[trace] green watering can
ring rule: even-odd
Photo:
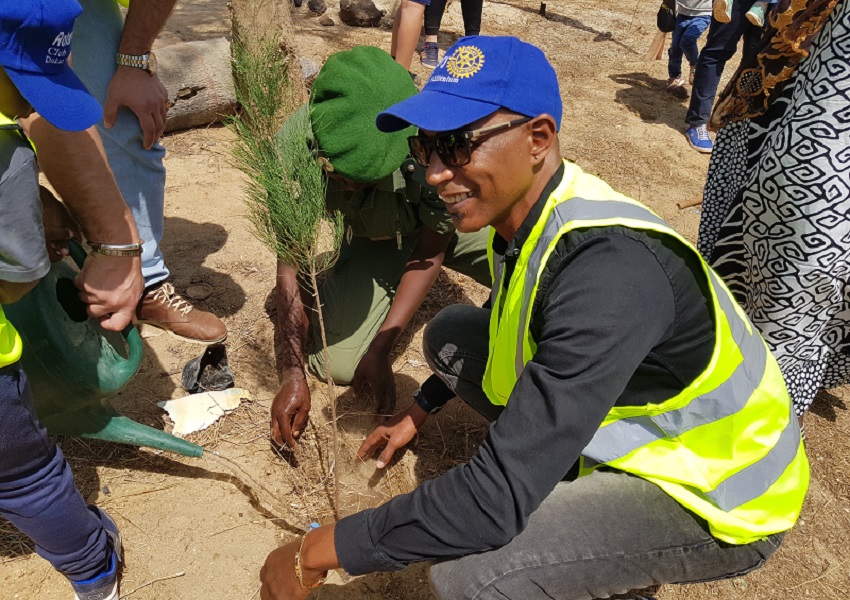
[[[118,414],[106,399],[120,390],[138,371],[144,353],[139,333],[132,324],[121,333],[104,330],[95,320],[88,318],[85,304],[78,298],[78,291],[72,282],[79,272],[63,260],[53,264],[49,272],[29,294],[15,304],[4,306],[4,311],[23,339],[22,364],[31,384],[38,418],[52,434],[90,438],[166,450],[193,457],[201,457],[203,448],[154,428],[143,425]],[[87,255],[81,246],[73,241],[69,243],[70,254],[80,269]]]

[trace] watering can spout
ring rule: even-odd
[[[47,429],[54,435],[65,435],[159,449],[173,452],[190,457],[199,457],[203,455],[203,447],[194,444],[157,429],[141,424],[119,414],[107,406],[96,404],[68,413],[48,415],[40,419]]]

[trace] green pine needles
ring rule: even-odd
[[[257,50],[250,52],[235,34],[233,45],[234,69],[238,102],[241,106],[241,113],[230,122],[239,139],[233,151],[235,165],[248,176],[246,193],[249,219],[255,234],[278,258],[306,275],[312,272],[319,274],[332,266],[336,259],[344,228],[341,214],[327,212],[325,202],[325,178],[314,152],[307,142],[312,136],[308,111],[295,106],[296,97],[288,75],[290,61],[274,41],[262,40],[256,44]],[[290,116],[283,135],[277,135],[285,116]]]

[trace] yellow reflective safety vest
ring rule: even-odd
[[[16,362],[20,359],[22,351],[22,341],[18,333],[12,325],[6,318],[1,305],[0,306],[0,368]],[[6,127],[16,125],[16,121],[13,120],[0,113],[0,127]],[[7,133],[0,133],[4,135]]]
[[[799,515],[809,482],[809,468],[796,418],[779,367],[762,338],[717,275],[699,258],[703,271],[696,275],[709,281],[709,304],[715,320],[715,345],[708,366],[684,391],[659,403],[642,406],[615,406],[608,414],[581,456],[581,476],[603,466],[625,471],[654,483],[685,507],[706,520],[713,536],[730,544],[745,544],[791,528]],[[505,288],[500,265],[494,265],[492,249],[489,256],[496,294],[490,321],[489,357],[482,387],[493,405],[505,405],[526,363],[535,355],[536,345],[530,333],[531,311],[544,267],[561,237],[578,228],[616,226],[660,233],[674,238],[699,257],[697,250],[647,207],[616,192],[598,178],[583,173],[578,166],[565,162],[565,174],[559,186],[553,191],[522,249],[510,281]]]

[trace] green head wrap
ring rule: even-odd
[[[389,175],[402,164],[408,153],[407,137],[414,134],[412,128],[389,134],[379,132],[375,124],[376,116],[390,106],[416,94],[417,90],[409,74],[384,51],[373,46],[360,46],[347,51],[338,52],[329,57],[314,81],[311,94],[310,115],[313,131],[321,152],[337,173],[358,182],[375,182]]]

